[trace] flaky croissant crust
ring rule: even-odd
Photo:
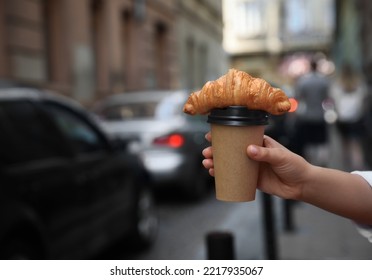
[[[282,90],[278,88],[271,87],[271,85],[264,80],[259,78],[255,78],[245,72],[234,69],[230,69],[227,74],[214,81],[209,81],[203,86],[201,90],[191,93],[183,109],[184,112],[191,115],[200,114],[208,114],[213,108],[224,108],[230,106],[245,106],[252,110],[263,110],[274,115],[279,115],[288,111],[291,105],[288,98]]]

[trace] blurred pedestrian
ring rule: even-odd
[[[363,224],[363,234],[372,240],[371,229],[368,225],[372,225],[372,171],[359,171],[351,173],[329,168],[324,168],[311,164],[302,157],[292,152],[270,137],[265,136],[263,140],[263,146],[249,145],[246,151],[248,157],[261,163],[259,171],[258,183],[257,188],[266,193],[278,196],[285,199],[291,199],[306,202],[327,211],[352,220],[359,224]],[[212,147],[206,147],[202,153],[205,158],[203,162],[204,167],[209,170],[210,175],[214,176],[213,152]],[[206,136],[207,141],[212,141],[212,135],[209,132]]]
[[[296,113],[296,117],[295,136],[293,148],[294,152],[304,157],[308,157],[309,153],[306,152],[306,148],[310,145],[317,148],[324,147],[328,144],[328,138],[327,125],[324,116],[323,102],[329,98],[330,81],[326,76],[318,71],[318,62],[314,57],[310,62],[310,72],[300,77],[295,84],[295,96],[300,105]]]
[[[341,137],[342,142],[343,162],[345,170],[364,170],[364,164],[363,153],[361,143],[362,138],[365,131],[364,122],[365,118],[367,94],[367,88],[361,77],[356,72],[350,64],[346,63],[342,67],[340,75],[332,85],[330,94],[334,102],[337,117],[336,126]]]

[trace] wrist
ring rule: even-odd
[[[304,167],[302,174],[302,179],[299,183],[298,188],[298,193],[296,199],[297,200],[308,202],[309,197],[314,190],[314,184],[318,184],[316,182],[318,177],[319,177],[321,167],[316,166],[306,162],[306,164]]]

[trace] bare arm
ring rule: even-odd
[[[312,165],[303,158],[287,149],[274,140],[269,137],[265,136],[264,141],[264,147],[260,147],[251,145],[247,149],[248,156],[253,159],[261,162],[257,187],[264,192],[288,199],[300,200],[359,223],[372,225],[372,189],[367,182],[361,176],[333,169],[319,167]],[[206,159],[202,163],[207,168],[212,176],[214,175],[213,162],[213,152],[211,146],[202,151]],[[211,135],[207,134],[207,139],[211,142]]]
[[[285,198],[289,198],[303,201],[309,203],[325,210],[353,220],[359,223],[368,224],[372,224],[372,189],[367,182],[361,176],[333,169],[319,167],[312,165],[299,156],[291,152],[269,137],[265,137],[264,143],[265,147],[248,147],[247,152],[252,159],[268,163],[261,166],[259,186],[262,190]]]
[[[305,202],[310,203],[323,209],[336,214],[353,220],[359,223],[372,225],[372,189],[366,181],[361,176],[337,170],[311,166],[310,176],[303,188],[301,200]]]

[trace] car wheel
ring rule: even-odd
[[[144,188],[139,191],[138,198],[136,205],[136,217],[135,234],[135,238],[137,242],[140,247],[145,248],[150,247],[154,242],[156,238],[158,230],[158,218],[155,203],[154,197],[151,191],[146,188]]]

